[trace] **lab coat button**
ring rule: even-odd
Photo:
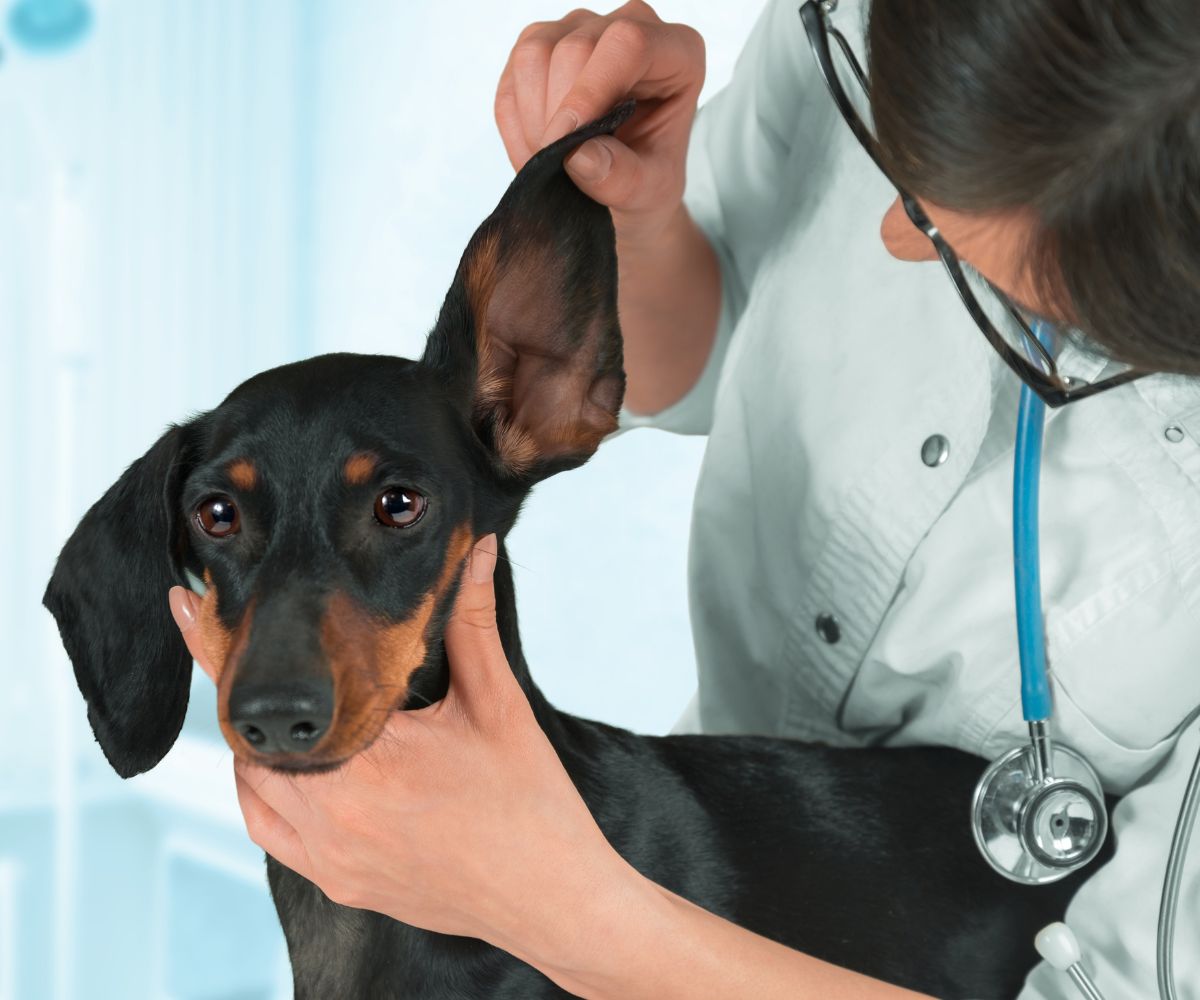
[[[841,636],[840,625],[836,616],[828,613],[822,613],[817,616],[815,623],[817,632],[821,639],[830,644],[834,644],[838,642]]]
[[[1184,439],[1185,433],[1182,428],[1177,425],[1170,425],[1164,431],[1164,435],[1167,440],[1172,443],[1179,443]]]
[[[941,434],[934,434],[927,438],[921,447],[921,458],[925,465],[932,468],[939,466],[948,459],[950,448],[949,440]]]

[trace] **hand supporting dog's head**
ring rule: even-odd
[[[207,583],[199,625],[217,670],[222,732],[237,754],[276,767],[317,771],[335,766],[373,742],[394,708],[425,703],[445,690],[440,627],[455,595],[460,568],[477,537],[508,530],[533,483],[586,461],[615,425],[625,386],[616,305],[615,239],[609,212],[580,193],[561,168],[564,156],[589,137],[615,130],[632,112],[631,102],[541,151],[527,163],[467,247],[421,361],[346,354],[322,356],[259,374],[238,387],[215,409],[166,432],[86,514],[61,552],[43,601],[56,618],[97,738],[113,769],[126,778],[155,766],[177,740],[188,701],[191,660],[168,611],[167,590],[192,574]]]

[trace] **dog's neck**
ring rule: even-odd
[[[507,557],[504,538],[501,534],[498,538],[498,551],[494,578],[497,627],[507,659],[518,682],[531,704],[540,725],[553,739],[557,729],[556,722],[560,714],[549,705],[545,697],[533,681],[523,654],[519,633],[514,584],[510,563]],[[443,648],[437,655],[435,673],[426,675],[421,679],[416,693],[404,707],[417,707],[444,696],[452,669]],[[469,665],[463,664],[458,669],[469,669]]]
[[[504,539],[500,537],[494,576],[497,626],[503,647],[513,671],[522,687],[528,693],[533,687],[527,664],[524,659],[520,639],[513,577]]]

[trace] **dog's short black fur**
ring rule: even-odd
[[[167,611],[166,591],[189,570],[209,583],[200,623],[219,660],[221,726],[235,753],[279,768],[331,769],[373,741],[391,709],[428,703],[445,693],[449,671],[440,640],[462,563],[474,540],[492,531],[504,538],[535,481],[585,461],[615,424],[624,384],[617,317],[614,237],[609,213],[579,193],[560,167],[565,154],[589,136],[614,130],[632,110],[625,106],[535,155],[470,242],[421,362],[379,356],[329,355],[267,371],[240,385],[218,408],[170,430],[90,509],[64,548],[44,598],[57,620],[98,740],[112,766],[125,777],[155,766],[179,735],[188,696],[190,658]],[[1012,997],[1035,960],[1032,935],[1066,908],[1075,880],[1040,889],[1018,888],[994,874],[977,854],[968,830],[968,805],[982,762],[951,749],[842,750],[756,737],[643,737],[553,710],[531,680],[519,643],[512,580],[503,557],[496,571],[499,625],[509,660],[544,729],[608,839],[633,865],[670,890],[759,933],[848,968],[943,997]],[[268,857],[269,880],[290,950],[298,998],[529,998],[567,995],[539,972],[484,943],[434,934],[331,902],[315,886]],[[281,704],[310,720],[298,729],[268,731]]]

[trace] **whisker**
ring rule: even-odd
[[[513,566],[527,572],[537,572],[527,565],[520,563],[505,555],[497,554],[498,560],[503,560],[511,566]]]

